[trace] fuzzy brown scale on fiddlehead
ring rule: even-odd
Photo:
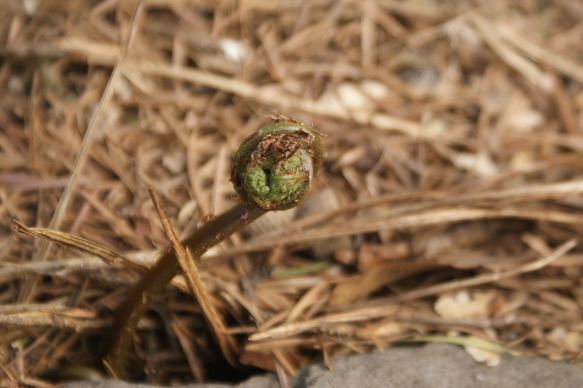
[[[322,164],[323,156],[323,148],[319,136],[311,128],[299,123],[286,121],[273,123],[262,128],[244,141],[234,156],[231,177],[235,190],[244,200],[252,202],[264,210],[284,210],[292,208],[304,200],[309,193],[313,177]]]

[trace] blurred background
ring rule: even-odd
[[[365,352],[403,341],[462,341],[476,359],[495,366],[504,350],[580,362],[583,345],[582,249],[576,245],[583,231],[583,4],[576,0],[461,1],[451,0],[312,0],[308,1],[160,0],[49,1],[21,0],[4,3],[0,18],[0,361],[0,385],[19,384],[46,386],[57,369],[70,364],[99,365],[98,348],[113,311],[140,274],[122,264],[110,265],[78,251],[15,233],[13,221],[79,235],[148,264],[168,242],[147,192],[153,187],[181,237],[238,201],[229,181],[230,158],[242,140],[279,113],[313,127],[324,136],[325,161],[304,207],[269,215],[206,254],[200,264],[208,290],[240,346],[239,361],[247,367],[234,371],[223,360],[193,297],[171,286],[143,320],[132,355],[133,379],[163,383],[221,378],[233,381],[262,369],[287,371],[336,355]],[[497,346],[486,352],[477,339]]]

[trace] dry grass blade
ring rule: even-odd
[[[0,280],[31,274],[46,275],[52,275],[59,272],[63,272],[79,270],[87,270],[105,268],[108,266],[103,260],[91,257],[93,258],[72,258],[70,259],[47,262],[37,262],[21,264],[0,265]]]
[[[143,271],[149,267],[143,260],[127,257],[98,243],[73,234],[44,228],[34,228],[28,227],[19,222],[14,220],[15,225],[14,229],[21,233],[47,240],[76,249],[94,256],[109,265],[113,265],[124,266],[136,270]],[[76,267],[86,269],[92,266],[96,266],[96,262],[91,258],[84,259],[72,259],[48,263],[40,262],[35,262],[20,266],[11,266],[5,269],[0,269],[0,278],[20,275],[24,273],[44,274],[69,268]],[[173,285],[185,291],[189,290],[181,278],[175,278],[172,282]]]
[[[19,222],[14,220],[15,225],[14,229],[21,233],[53,242],[85,252],[100,258],[109,265],[116,265],[123,264],[136,269],[144,269],[144,267],[137,265],[130,259],[125,257],[121,254],[104,246],[87,239],[69,233],[43,228],[34,228],[28,227]]]
[[[551,86],[550,78],[546,75],[544,71],[526,58],[517,53],[510,45],[499,36],[496,27],[487,22],[485,18],[475,15],[473,20],[481,36],[504,61],[522,75],[534,85],[545,90],[550,90]]]
[[[242,97],[253,99],[264,104],[275,106],[286,109],[294,109],[310,113],[334,118],[347,121],[354,121],[361,124],[369,124],[381,129],[398,131],[413,137],[443,141],[444,137],[429,132],[417,123],[384,114],[364,115],[352,115],[340,107],[333,106],[323,101],[311,101],[304,98],[296,98],[285,90],[276,86],[257,87],[251,84],[211,74],[190,69],[165,66],[157,64],[134,63],[132,69],[142,71],[144,74],[162,76],[177,80],[183,80],[237,94]]]
[[[259,341],[272,339],[285,336],[293,336],[304,332],[317,331],[324,329],[328,327],[346,323],[360,322],[382,317],[389,317],[394,314],[399,308],[395,306],[384,306],[380,308],[377,307],[367,308],[325,315],[317,318],[302,322],[289,323],[266,330],[255,333],[249,337],[249,341]]]
[[[110,102],[117,82],[121,72],[121,65],[128,53],[129,49],[136,34],[136,30],[140,23],[140,18],[144,9],[140,1],[138,1],[131,20],[128,33],[121,52],[117,59],[108,83],[103,93],[100,101],[89,123],[68,182],[64,189],[49,225],[50,229],[59,229],[68,207],[73,197],[74,191],[77,187],[79,179],[88,159],[90,150],[97,136],[98,128],[98,122],[102,117],[103,112]],[[36,285],[38,278],[32,276],[21,290],[20,301],[30,301],[34,296]],[[50,249],[49,239],[42,242],[37,255],[37,260],[43,261],[47,260]]]
[[[190,369],[194,376],[197,381],[205,381],[205,376],[204,369],[201,362],[198,358],[192,344],[191,338],[185,333],[186,329],[174,319],[172,323],[173,328],[179,342],[184,352],[189,364]]]
[[[383,286],[387,285],[413,274],[435,269],[432,264],[398,261],[394,262],[390,261],[375,266],[354,276],[350,277],[336,285],[330,302],[330,306],[346,305],[368,296]]]
[[[518,50],[523,52],[530,57],[547,64],[557,69],[559,72],[579,81],[579,82],[583,82],[583,65],[565,56],[552,51],[547,47],[543,47],[539,44],[535,43],[516,31],[514,31],[508,26],[500,25],[498,29],[501,37],[509,42]]]
[[[416,210],[407,204],[412,202],[421,202],[420,208],[451,204],[460,205],[495,200],[502,201],[519,202],[567,198],[583,194],[583,180],[570,180],[570,181],[545,184],[530,185],[492,190],[482,190],[475,192],[456,194],[440,191],[418,192],[399,194],[390,194],[348,204],[337,210],[324,212],[317,212],[294,222],[292,226],[295,229],[302,229],[357,211],[379,206],[399,207],[407,203],[406,212]]]
[[[501,209],[463,208],[448,208],[444,209],[432,209],[415,214],[383,219],[376,217],[372,219],[359,219],[349,223],[325,225],[305,231],[276,236],[266,239],[255,239],[236,247],[231,248],[221,252],[220,256],[233,256],[239,254],[268,249],[275,244],[287,245],[308,243],[329,238],[378,231],[396,230],[403,228],[438,225],[447,223],[504,218],[546,221],[569,224],[580,224],[580,216],[569,212],[557,211],[535,211],[531,209],[513,209],[509,208]]]
[[[96,314],[92,311],[76,308],[72,308],[67,306],[28,304],[26,305],[10,305],[0,306],[0,326],[11,327],[47,327],[63,329],[71,329],[80,332],[84,330],[102,328],[107,327],[111,321],[104,319],[96,319]]]
[[[231,335],[227,333],[226,327],[224,322],[214,305],[211,298],[200,277],[196,264],[189,251],[184,248],[177,236],[174,232],[166,214],[160,207],[157,197],[154,191],[150,189],[150,194],[155,207],[160,217],[160,220],[176,254],[176,256],[182,270],[188,286],[197,301],[200,305],[208,322],[212,329],[220,346],[224,356],[232,365],[236,365],[235,351],[236,347],[235,343]]]

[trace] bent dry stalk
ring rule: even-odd
[[[197,258],[209,249],[236,231],[269,211],[289,209],[297,205],[307,197],[313,179],[323,160],[323,146],[317,133],[303,124],[286,119],[286,121],[277,121],[264,127],[244,140],[234,156],[231,177],[236,192],[242,197],[243,201],[205,224],[181,242],[191,250],[192,257]],[[155,265],[147,271],[116,310],[105,353],[104,362],[106,368],[115,376],[123,376],[124,367],[138,322],[148,308],[152,300],[158,296],[178,272],[180,268],[173,250],[168,248],[160,257]]]

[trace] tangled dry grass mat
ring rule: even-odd
[[[198,263],[205,286],[236,342],[240,364],[293,373],[297,367],[335,355],[385,348],[398,341],[448,341],[466,344],[475,357],[495,365],[502,350],[581,362],[583,346],[582,238],[583,226],[583,6],[579,0],[487,2],[413,0],[345,1],[321,0],[301,1],[161,0],[47,1],[7,1],[0,13],[0,321],[0,385],[49,386],[52,372],[68,364],[99,365],[98,348],[114,310],[141,271],[168,242],[147,191],[152,186],[177,233],[182,236],[238,201],[227,178],[231,157],[239,142],[278,112],[313,126],[325,134],[326,158],[306,206],[277,214],[212,250]],[[132,353],[136,380],[162,382],[201,380],[226,370],[201,310],[178,278],[142,321]],[[132,260],[112,263],[14,232],[13,218],[26,225],[66,232],[128,256]]]

